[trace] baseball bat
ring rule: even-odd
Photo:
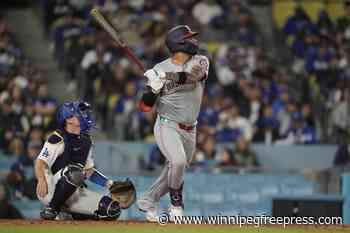
[[[134,62],[143,73],[146,71],[145,67],[141,61],[127,45],[123,39],[121,38],[119,30],[97,9],[93,8],[90,13],[92,16],[100,25],[111,37],[121,48],[131,61]]]

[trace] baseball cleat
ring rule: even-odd
[[[140,211],[145,212],[146,217],[147,221],[152,222],[157,222],[158,220],[158,209],[157,205],[153,202],[149,200],[145,199],[139,199],[137,202],[138,207]]]
[[[45,207],[40,213],[40,217],[45,220],[55,220],[55,219],[59,213],[58,211],[50,207]]]
[[[175,217],[177,218],[180,218],[184,216],[184,211],[182,207],[180,206],[175,206],[171,205],[171,207],[169,209],[169,219],[172,223],[173,221],[174,223]]]

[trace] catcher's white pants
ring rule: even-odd
[[[93,191],[89,190],[86,188],[78,188],[66,202],[64,208],[65,211],[69,212],[89,215],[93,215],[98,208],[99,202],[103,196],[103,195]],[[50,171],[46,170],[45,176],[47,181],[48,187],[48,192],[46,196],[42,198],[38,196],[38,198],[44,205],[48,205],[52,198],[55,190],[56,185],[63,173],[62,170],[58,171],[55,175],[52,175]]]

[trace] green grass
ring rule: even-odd
[[[290,226],[284,229],[282,226],[261,226],[263,227],[246,226],[240,227],[236,225],[234,226],[224,225],[220,226],[216,225],[170,225],[162,226],[155,224],[129,223],[113,223],[115,224],[101,222],[97,223],[68,223],[70,224],[62,223],[52,223],[46,224],[33,222],[32,224],[0,224],[0,233],[116,233],[120,232],[127,233],[192,233],[202,232],[207,233],[232,233],[277,233],[281,232],[292,233],[308,233],[315,232],[325,233],[346,232],[350,232],[349,228],[338,226],[334,227],[330,226],[314,227],[316,226]]]

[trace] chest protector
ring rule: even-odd
[[[53,143],[64,143],[64,149],[63,153],[58,156],[51,168],[52,175],[56,173],[63,168],[70,164],[79,164],[84,167],[92,144],[90,136],[87,134],[81,134],[79,135],[71,134],[63,130],[57,130],[49,136],[48,142]]]

